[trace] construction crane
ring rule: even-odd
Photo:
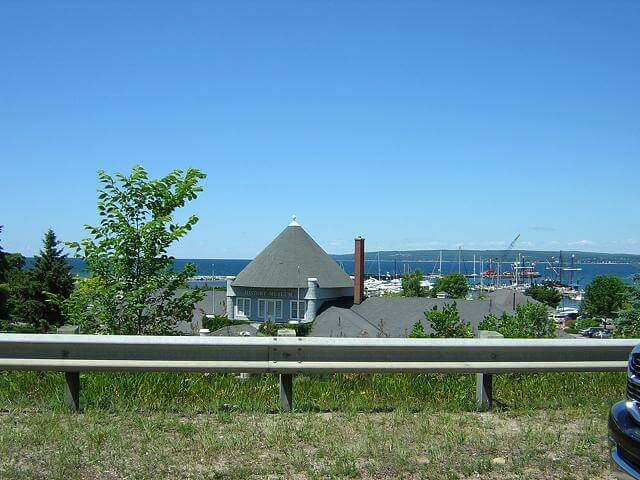
[[[497,270],[493,271],[491,258],[489,261],[489,269],[485,272],[490,272],[490,276],[495,276],[495,282],[496,288],[500,283],[500,274],[501,276],[500,268],[500,264],[504,261],[506,257],[509,253],[514,247],[521,235],[519,232],[514,239],[510,243],[500,258],[496,260],[496,264]]]
[[[509,253],[514,247],[521,235],[519,232],[514,239],[511,242],[507,248],[504,252],[500,260],[501,262],[505,260],[506,257]]]

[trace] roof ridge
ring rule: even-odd
[[[289,225],[275,237],[237,276],[232,285],[243,287],[272,288],[307,288],[307,278],[317,278],[319,288],[353,288],[353,283],[351,279],[327,253],[301,226]]]
[[[348,310],[350,310],[354,313],[359,317],[363,319],[363,320],[381,333],[382,331],[380,328],[371,322],[365,317],[356,310],[354,310],[354,307],[357,307],[362,304],[355,304]],[[365,298],[365,301],[370,298],[379,298],[377,297],[369,297]]]

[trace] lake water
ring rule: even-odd
[[[573,283],[583,288],[591,282],[595,276],[606,274],[618,276],[627,283],[631,283],[634,274],[640,274],[640,264],[596,264],[588,263],[586,264],[575,264],[583,270],[574,273]],[[187,262],[195,263],[198,275],[213,275],[219,276],[236,275],[251,261],[244,259],[176,259],[175,264],[179,269]],[[405,262],[380,261],[380,273],[398,274],[419,268],[426,274],[438,272],[438,261]],[[473,262],[467,261],[460,263],[442,261],[442,273],[456,273],[460,270],[464,274],[472,274],[474,270]],[[537,280],[548,279],[557,279],[555,272],[549,268],[548,264],[540,262],[533,266],[542,276]],[[83,261],[78,259],[69,259],[74,274],[86,275]],[[378,275],[378,260],[367,260],[365,264],[365,272],[369,275]],[[341,261],[337,263],[349,274],[353,274],[353,261]],[[504,262],[501,266],[501,271],[508,271],[512,265]],[[563,281],[568,284],[570,280],[569,272],[564,272]],[[475,267],[478,274],[481,270],[478,262]],[[27,266],[31,265],[32,259],[27,258]],[[485,263],[484,268],[489,267]]]

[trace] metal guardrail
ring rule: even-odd
[[[66,385],[76,402],[68,402],[77,409],[78,371],[163,371],[186,372],[263,372],[281,374],[281,404],[286,409],[291,407],[291,375],[298,373],[362,372],[433,372],[478,373],[479,388],[478,393],[478,408],[489,408],[491,401],[490,373],[504,373],[565,371],[606,371],[625,370],[629,354],[638,341],[617,339],[512,339],[490,338],[468,339],[330,338],[290,337],[197,337],[175,336],[135,336],[0,334],[0,370],[46,370],[67,372],[67,383],[77,383],[77,387]]]

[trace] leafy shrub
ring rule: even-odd
[[[277,331],[280,329],[292,329],[296,331],[296,336],[302,337],[303,336],[308,336],[312,328],[313,322],[301,323],[297,324],[279,323],[275,323],[270,320],[267,320],[258,327],[258,332],[265,336],[277,336]]]
[[[620,336],[628,338],[640,338],[640,275],[637,274],[633,276],[633,284],[628,287],[626,295],[625,304],[622,310],[617,313],[617,317],[615,321],[615,332],[616,336]]]
[[[548,318],[547,309],[543,304],[529,302],[525,305],[520,305],[516,307],[515,315],[508,315],[505,311],[500,318],[490,313],[479,325],[479,330],[488,330],[500,332],[505,338],[549,338],[555,336],[555,322]]]
[[[437,279],[435,283],[429,292],[432,297],[436,297],[437,293],[442,292],[446,292],[450,298],[464,298],[468,292],[468,283],[464,275],[457,273],[444,275],[442,278]]]
[[[430,337],[439,338],[468,338],[473,337],[469,324],[461,320],[458,312],[456,302],[444,305],[441,311],[439,311],[437,305],[431,310],[424,312],[426,320],[430,322],[433,333],[430,334]]]
[[[558,289],[555,288],[555,287],[543,285],[533,285],[526,290],[525,294],[544,304],[553,308],[556,308],[559,304],[561,300],[561,295]]]
[[[205,316],[202,320],[203,328],[206,328],[213,332],[227,326],[248,324],[250,322],[239,320],[231,320],[224,316],[219,315],[215,315],[211,317]]]
[[[0,331],[4,332],[17,333],[39,333],[34,325],[30,324],[20,323],[13,323],[7,320],[0,320]]]
[[[424,327],[421,322],[416,322],[413,326],[413,328],[410,334],[409,333],[409,338],[426,338],[426,334],[424,328]]]
[[[422,297],[426,295],[426,289],[421,286],[421,283],[423,279],[423,273],[419,268],[411,272],[403,274],[401,278],[402,290],[402,296],[409,297]]]
[[[576,323],[576,328],[583,330],[592,327],[599,327],[601,326],[601,322],[597,320],[590,318],[585,318]]]

